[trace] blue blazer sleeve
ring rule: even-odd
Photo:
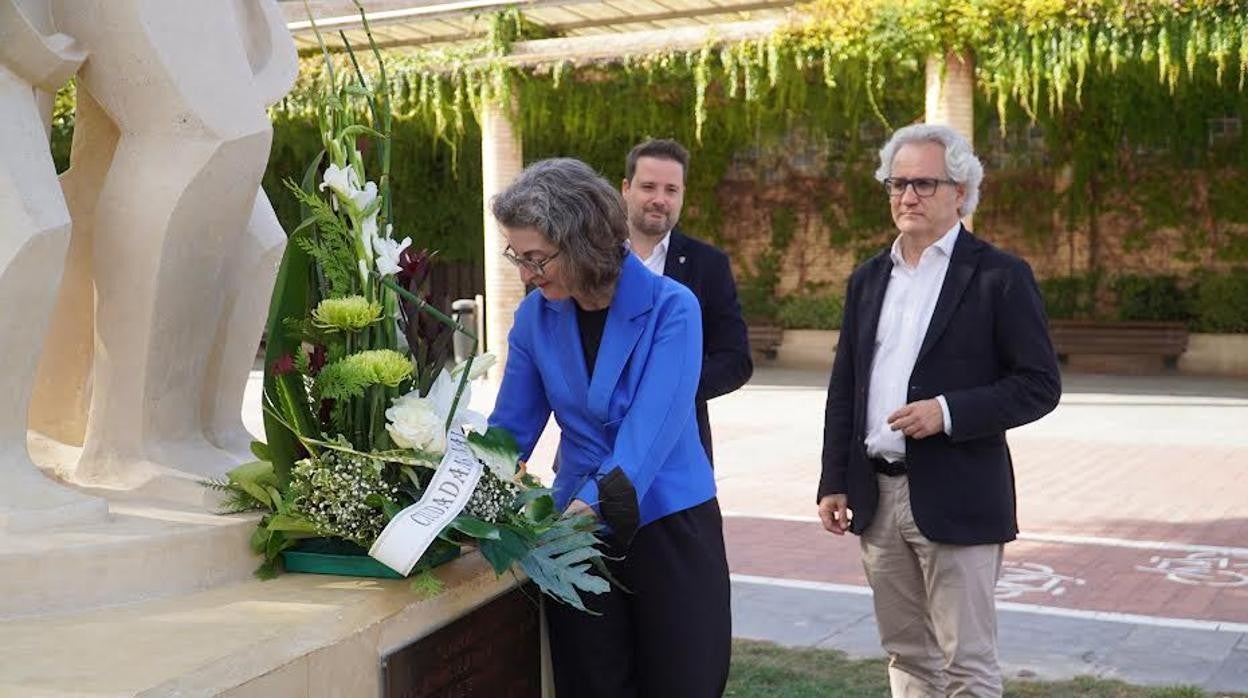
[[[532,332],[535,304],[525,303],[517,311],[508,342],[508,354],[504,368],[504,373],[494,410],[489,417],[489,426],[505,428],[515,436],[522,460],[528,460],[549,419],[551,409],[540,373],[533,357]]]
[[[672,451],[688,420],[693,417],[693,406],[701,375],[702,347],[701,317],[697,300],[687,288],[673,284],[677,291],[666,297],[655,311],[659,313],[651,345],[632,400],[619,428],[611,457],[597,471],[598,478],[604,476],[618,465],[633,484],[639,502],[653,483],[657,472]],[[599,500],[597,479],[590,478],[575,497],[596,506]]]

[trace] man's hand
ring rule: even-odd
[[[937,399],[929,399],[907,404],[893,413],[888,418],[888,422],[893,431],[902,431],[905,436],[916,439],[921,439],[944,431],[944,421],[942,407]]]
[[[849,529],[850,513],[846,494],[830,494],[823,497],[819,502],[818,507],[819,515],[825,529],[833,534],[842,535]]]

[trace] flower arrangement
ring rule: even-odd
[[[556,512],[550,490],[523,470],[512,435],[486,427],[484,417],[467,409],[471,383],[490,367],[493,357],[471,358],[452,368],[449,354],[453,332],[472,335],[445,313],[427,279],[435,254],[415,248],[411,237],[396,238],[390,206],[390,96],[384,65],[369,32],[378,75],[369,79],[348,44],[355,76],[335,76],[327,55],[327,87],[317,105],[323,148],[299,181],[285,184],[302,205],[303,221],[291,234],[270,304],[263,401],[266,441],[252,443],[257,459],[208,484],[225,492],[225,512],[264,511],[250,545],[265,560],[256,574],[266,578],[278,573],[284,553],[297,546],[326,539],[373,555],[403,574],[413,571],[424,589],[430,584],[427,561],[405,570],[377,553],[384,534],[421,515],[420,506],[448,517],[430,546],[409,552],[425,561],[463,543],[474,543],[499,575],[517,565],[548,595],[584,610],[581,594],[607,591],[593,518]],[[475,480],[456,470],[468,452]],[[458,479],[435,485],[447,471]]]

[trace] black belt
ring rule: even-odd
[[[868,458],[869,462],[875,472],[892,477],[902,476],[907,474],[907,467],[905,461],[889,462],[882,458]]]

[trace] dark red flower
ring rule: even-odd
[[[326,346],[318,344],[314,346],[309,358],[311,376],[317,376],[327,361],[327,355]]]
[[[277,376],[285,375],[294,371],[295,367],[293,356],[289,353],[281,356],[273,362],[271,369],[272,373]]]
[[[430,256],[427,250],[415,250],[410,245],[400,253],[398,262],[401,270],[396,276],[400,285],[410,290],[422,283],[428,270]]]

